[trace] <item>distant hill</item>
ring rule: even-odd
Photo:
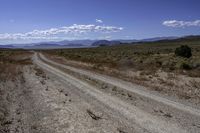
[[[119,41],[112,41],[104,40],[100,40],[95,42],[91,45],[94,46],[107,46],[118,45],[122,43]]]
[[[53,49],[68,48],[74,48],[83,47],[86,45],[78,44],[71,44],[63,45],[57,44],[53,44],[49,43],[51,44],[45,43],[41,43],[43,44],[37,44],[30,46],[25,46],[22,48],[29,49]]]
[[[78,47],[81,46],[79,47],[85,46],[87,45],[80,44],[76,44],[70,43],[66,45],[61,45],[61,46],[74,47]]]
[[[160,37],[152,38],[137,40],[134,39],[130,40],[122,40],[124,39],[118,40],[80,40],[67,40],[55,42],[42,42],[38,43],[22,44],[1,45],[0,44],[0,48],[16,48],[33,49],[48,49],[67,48],[91,47],[106,46],[121,45],[130,44],[134,45],[135,44],[144,43],[148,43],[148,42],[152,43],[157,42],[161,43],[170,42],[190,42],[199,41],[200,43],[200,35],[190,35],[192,36],[176,37]]]
[[[62,45],[57,44],[37,44],[33,46],[38,47],[58,47]]]
[[[173,39],[169,40],[171,39],[166,39],[155,41],[154,42],[164,43],[169,42],[180,42],[178,43],[182,42],[186,43],[187,42],[199,42],[200,44],[200,36],[183,36],[185,37],[175,38],[177,39]]]
[[[176,37],[172,36],[173,37],[160,37],[150,38],[139,40],[141,42],[151,42],[163,40],[174,40],[179,38],[180,37]]]
[[[114,40],[110,41],[106,40],[99,40],[93,43],[92,46],[110,46],[122,44],[122,45],[125,44],[130,43],[132,44],[142,42],[153,42],[165,40],[174,40],[179,38],[177,37],[154,37],[156,38],[151,38],[138,40],[134,39],[132,40]]]
[[[12,45],[0,45],[0,48],[16,48]]]
[[[200,35],[198,36],[188,36],[182,37],[176,40],[190,41],[193,40],[194,41],[199,40],[200,42]]]
[[[87,46],[91,45],[96,41],[98,40],[89,40],[85,39],[87,40],[74,40],[68,41],[70,40],[65,40],[57,42],[56,43],[56,44],[65,45],[70,45],[68,44],[72,45],[70,44],[79,45],[77,44],[81,45],[79,44],[83,45],[87,45]]]
[[[139,40],[134,39],[130,40],[121,39],[117,40],[114,41],[118,41],[122,43],[130,43],[139,42]]]

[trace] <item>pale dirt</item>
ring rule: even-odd
[[[126,90],[148,98],[162,103],[166,105],[168,105],[181,110],[184,111],[188,112],[192,114],[200,116],[200,110],[195,108],[190,107],[185,105],[171,100],[167,98],[162,97],[154,94],[150,92],[144,87],[128,82],[115,78],[109,76],[103,75],[89,71],[79,69],[68,66],[61,64],[57,63],[46,58],[44,55],[40,54],[40,58],[45,61],[58,66],[68,69],[74,72],[81,73],[79,74],[85,75],[91,78],[99,80],[103,82],[111,84],[118,87],[122,88]]]
[[[79,78],[76,78],[72,75],[70,75],[57,68],[50,66],[42,61],[35,54],[35,62],[42,67],[50,71],[56,75],[66,80],[76,87],[86,91],[85,93],[89,94],[94,97],[102,103],[106,104],[108,106],[123,115],[122,117],[126,117],[126,119],[130,119],[129,122],[133,122],[148,131],[153,132],[179,132],[178,130],[189,130],[193,132],[199,131],[197,130],[199,129],[192,125],[198,124],[199,120],[199,110],[197,109],[169,99],[161,97],[160,95],[153,94],[144,90],[145,88],[138,86],[132,86],[132,84],[113,78],[106,76],[101,75],[94,73],[89,73],[86,71],[70,67],[71,71],[75,71],[82,74],[89,76],[94,79],[97,79],[102,81],[116,86],[125,90],[127,90],[143,97],[145,102],[146,97],[153,102],[148,102],[148,104],[155,104],[159,109],[166,105],[166,113],[168,111],[174,115],[179,114],[177,117],[173,116],[172,120],[168,119],[164,119],[158,115],[152,114],[145,110],[142,110],[136,106],[131,105],[117,97],[110,94],[106,94],[106,93],[101,91],[93,85],[89,84],[85,82]],[[61,66],[63,65],[49,61],[55,65]],[[181,120],[185,120],[191,117],[187,122],[181,122]],[[62,67],[67,67],[68,70],[70,68],[65,66]],[[168,112],[164,115],[167,116]],[[178,114],[177,111],[181,111]],[[180,118],[184,116],[186,118]],[[185,131],[180,131],[181,133]],[[97,77],[102,76],[104,77]]]
[[[48,54],[44,53],[46,57],[50,58],[49,59],[59,63],[67,66],[71,66],[77,68],[91,71],[103,74],[104,75],[109,75],[113,77],[117,77],[118,79],[122,79],[126,81],[131,82],[138,85],[144,86],[150,91],[155,91],[162,95],[162,98],[165,94],[168,97],[172,97],[176,99],[180,102],[184,101],[184,104],[188,104],[189,106],[193,106],[200,107],[200,78],[198,77],[192,77],[182,74],[179,72],[169,72],[159,69],[156,71],[143,70],[141,71],[135,70],[134,67],[118,67],[114,68],[102,66],[97,68],[95,64],[72,60],[69,60],[64,57],[55,55]]]
[[[198,133],[200,130],[200,118],[199,109],[184,104],[184,102],[180,102],[170,98],[149,91],[144,87],[123,81],[122,80],[88,71],[71,67],[53,62],[47,59],[41,55],[42,61],[37,54],[34,54],[33,61],[35,65],[31,65],[21,68],[23,73],[19,77],[17,81],[8,81],[0,84],[1,90],[8,90],[7,98],[5,98],[7,106],[8,113],[6,116],[6,121],[2,122],[0,128],[0,133],[81,133],[164,133]],[[43,70],[38,72],[39,69]]]

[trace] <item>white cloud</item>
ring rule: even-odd
[[[100,19],[96,19],[96,22],[98,23],[102,23],[104,22]]]
[[[112,36],[104,36],[97,38],[101,40],[102,39],[108,40],[112,39]]]
[[[191,27],[194,26],[192,27],[196,26],[200,26],[200,20],[190,21],[184,21],[170,20],[166,20],[168,21],[164,21],[163,24],[164,26],[173,27]]]
[[[26,39],[44,39],[59,38],[55,35],[70,35],[75,36],[87,33],[95,32],[100,33],[110,33],[122,31],[123,29],[122,27],[108,26],[101,26],[92,24],[88,25],[80,25],[74,24],[70,26],[68,26],[57,28],[52,28],[45,30],[34,30],[30,32],[24,33],[17,33],[11,34],[7,33],[3,34],[0,34],[0,40],[7,40]]]

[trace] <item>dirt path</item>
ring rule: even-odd
[[[200,121],[198,112],[194,113],[195,108],[187,106],[182,103],[176,102],[153,93],[146,90],[142,87],[131,84],[114,78],[75,68],[70,67],[50,61],[41,55],[41,57],[34,53],[33,59],[34,65],[28,65],[21,68],[16,80],[7,81],[0,84],[0,86],[6,93],[5,98],[8,112],[7,113],[5,121],[2,122],[0,126],[0,133],[64,133],[68,132],[73,133],[151,133],[197,133],[200,129]],[[174,102],[177,106],[181,105],[183,107],[174,107]],[[165,104],[169,100],[171,104]],[[166,100],[165,102],[162,102],[162,98]],[[154,98],[155,95],[159,98]],[[4,105],[0,104],[2,108]],[[188,111],[191,108],[192,110]]]
[[[149,91],[146,88],[139,86],[111,77],[84,70],[71,67],[51,61],[42,55],[38,56],[36,52],[33,56],[33,60],[34,64],[26,65],[20,67],[15,71],[19,72],[15,78],[8,81],[0,82],[1,95],[0,112],[0,133],[64,133],[68,132],[73,133],[152,133],[196,133],[200,131],[200,124],[199,109],[171,100],[171,99]],[[1,118],[4,112],[6,114],[4,118]]]
[[[44,55],[40,54],[39,53],[40,58],[45,61],[58,66],[68,69],[77,73],[79,73],[85,75],[94,79],[100,80],[103,82],[105,82],[119,87],[137,94],[142,96],[145,97],[149,98],[153,100],[158,101],[166,105],[168,105],[183,111],[188,112],[194,115],[200,116],[200,110],[174,101],[169,99],[170,98],[163,98],[163,95],[162,97],[151,93],[144,88],[144,87],[133,84],[130,83],[125,81],[108,76],[95,73],[90,71],[84,70],[79,69],[72,67],[57,63],[46,58]]]
[[[148,91],[144,87],[133,84],[132,84],[128,82],[104,75],[99,74],[89,71],[79,69],[64,65],[57,63],[46,58],[44,55],[40,54],[39,54],[41,59],[52,64],[65,68],[78,73],[85,75],[94,79],[95,79],[111,84],[124,89],[126,90],[137,94],[150,99],[153,100],[160,102],[166,105],[168,105],[178,109],[182,111],[188,112],[194,115],[200,116],[200,110],[183,104],[176,102],[166,98],[164,98],[160,96],[153,94]]]
[[[49,65],[43,61],[41,61],[38,57],[36,53],[34,56],[34,62],[39,66],[52,74],[58,78],[55,79],[64,82],[62,83],[67,83],[72,85],[73,87],[77,88],[77,92],[79,92],[80,98],[83,97],[83,99],[87,102],[85,103],[92,104],[94,100],[98,102],[98,104],[93,104],[94,108],[100,108],[100,110],[104,110],[105,115],[110,117],[109,121],[113,122],[114,123],[122,123],[123,127],[126,127],[127,132],[182,132],[194,132],[198,131],[198,127],[192,126],[193,125],[199,122],[199,119],[193,120],[195,121],[190,121],[191,126],[186,124],[188,126],[184,127],[183,128],[183,123],[180,123],[173,119],[172,120],[168,119],[164,119],[160,116],[151,113],[145,110],[143,110],[139,108],[138,107],[128,103],[115,96],[113,96],[104,92],[99,90],[96,86],[90,84],[65,72],[54,67]],[[193,114],[193,110],[188,111],[188,107],[186,107],[186,112],[192,113],[192,115],[198,115],[198,112]],[[161,104],[163,104],[162,99],[161,97],[156,97],[160,99],[156,99],[152,98],[154,100],[160,100]],[[174,104],[171,100],[170,102],[167,106],[171,105],[171,103]],[[110,128],[110,132],[117,132],[115,131]],[[149,95],[149,93],[145,93],[145,95],[143,96]],[[167,116],[172,117],[168,114],[164,114]],[[165,102],[169,102],[165,99],[164,98]],[[95,74],[91,76],[95,77]],[[150,93],[151,98],[152,97],[153,97]],[[103,79],[106,80],[107,82],[107,79]],[[90,110],[89,113],[90,115]]]

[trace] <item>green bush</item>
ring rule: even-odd
[[[187,70],[191,70],[192,69],[190,65],[184,62],[185,63],[182,63],[180,67],[181,67],[181,69]]]
[[[178,61],[175,66],[177,69],[186,70],[191,70],[192,68],[192,63],[187,59],[183,59],[179,58]]]
[[[180,57],[190,58],[192,55],[192,51],[190,47],[186,45],[182,45],[181,47],[177,48],[176,47],[175,54],[177,56],[182,56]]]

